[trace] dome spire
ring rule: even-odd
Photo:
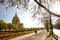
[[[15,16],[17,16],[17,12],[15,12]]]
[[[18,25],[17,26],[18,29],[23,28],[23,23],[20,23],[19,17],[18,16],[16,11],[14,17],[13,15],[12,24]]]
[[[17,14],[17,13],[16,11],[14,18],[13,16],[12,23],[15,24],[19,24],[20,22],[19,18]]]

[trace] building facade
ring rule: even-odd
[[[14,24],[18,26],[16,27],[20,29],[21,28],[23,28],[23,23],[20,23],[20,21],[16,12],[15,15],[12,20],[12,24]]]

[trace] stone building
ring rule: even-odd
[[[12,20],[12,23],[18,26],[16,27],[18,28],[23,28],[23,23],[20,23],[20,21],[16,12],[15,15]]]

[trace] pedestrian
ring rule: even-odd
[[[35,33],[37,33],[37,30],[35,30]]]

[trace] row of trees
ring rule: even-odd
[[[13,30],[17,30],[17,26],[14,24],[10,23],[6,23],[2,20],[0,20],[0,31],[4,31],[2,30],[6,31],[10,31],[12,29]]]
[[[14,31],[16,32],[20,31],[18,32],[29,31],[40,30],[44,28],[18,28],[17,25],[11,23],[7,23],[2,20],[0,20],[0,31]]]

